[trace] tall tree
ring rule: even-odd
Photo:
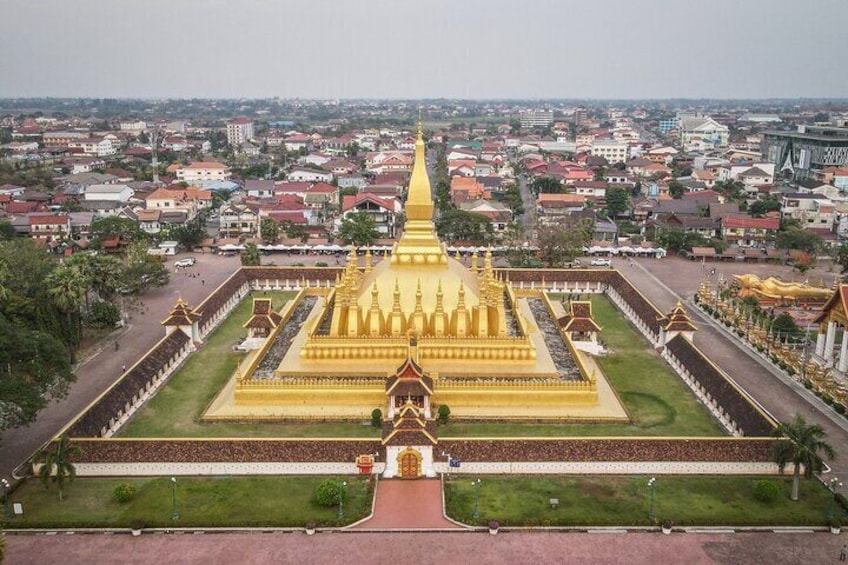
[[[455,209],[442,213],[436,222],[436,228],[440,237],[449,242],[460,241],[480,245],[486,245],[492,242],[493,236],[493,229],[489,218],[481,214]]]
[[[99,218],[92,221],[90,232],[93,247],[99,248],[104,240],[114,237],[119,237],[122,241],[133,242],[147,240],[147,234],[141,230],[137,222],[126,218],[112,217]]]
[[[59,267],[49,274],[44,281],[47,291],[60,311],[64,313],[69,340],[72,352],[79,345],[81,338],[81,309],[87,290],[87,282],[84,276],[75,268],[64,265]]]
[[[775,243],[778,248],[783,249],[791,249],[804,251],[814,258],[824,246],[823,239],[817,234],[803,228],[789,227],[791,228],[778,232]]]
[[[276,243],[279,237],[280,231],[279,223],[272,218],[263,218],[260,223],[260,232],[263,240],[267,243]]]
[[[63,398],[66,394],[68,385],[75,380],[66,348],[58,339],[45,332],[33,329],[26,329],[14,324],[5,316],[0,314],[0,382],[0,430],[8,428],[27,425],[34,421],[37,413],[47,405],[51,400]]]
[[[242,266],[261,266],[261,255],[258,246],[254,243],[247,243],[241,253],[240,257]]]
[[[831,460],[835,458],[835,452],[832,446],[823,440],[826,435],[822,427],[816,424],[808,424],[801,414],[796,414],[790,423],[780,422],[773,432],[773,437],[782,438],[771,446],[771,455],[782,473],[788,463],[793,465],[793,479],[791,495],[791,500],[797,501],[799,497],[799,483],[801,466],[804,470],[804,477],[808,479],[823,468],[822,454]]]
[[[509,186],[505,192],[503,201],[512,211],[515,216],[519,216],[525,213],[525,209],[523,203],[523,199],[518,185],[514,183]]]
[[[60,501],[64,500],[64,488],[66,480],[72,482],[76,475],[76,469],[71,459],[81,453],[81,449],[77,446],[71,445],[67,435],[63,435],[54,449],[41,450],[34,456],[34,461],[41,464],[39,471],[39,478],[45,488],[49,488],[50,482],[57,485]]]
[[[545,266],[555,268],[565,266],[583,253],[583,248],[591,242],[594,227],[591,219],[567,216],[555,225],[541,227],[538,231],[539,258]]]
[[[377,223],[373,216],[363,211],[348,214],[341,223],[338,234],[344,243],[348,244],[352,244],[358,247],[363,246],[371,245],[378,236]]]
[[[606,206],[606,211],[610,218],[614,218],[628,211],[630,207],[630,189],[620,186],[611,186],[607,188],[605,196]]]
[[[530,187],[535,194],[546,193],[563,193],[565,189],[564,185],[555,178],[546,176],[541,176],[536,178],[531,182]]]

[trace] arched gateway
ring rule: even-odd
[[[433,383],[432,378],[424,374],[422,369],[412,358],[416,348],[411,344],[409,356],[403,365],[386,382],[386,394],[388,398],[388,418],[383,425],[383,437],[382,442],[386,450],[386,467],[383,477],[390,478],[414,479],[424,476],[433,478],[436,474],[433,468],[433,447],[438,444],[435,422],[431,419],[430,405]]]

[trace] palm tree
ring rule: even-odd
[[[66,314],[68,326],[74,333],[71,337],[72,350],[78,345],[81,335],[81,320],[80,311],[87,289],[85,278],[75,267],[62,266],[51,272],[45,280],[47,291],[58,308]]]
[[[63,501],[63,492],[66,479],[73,481],[76,475],[75,467],[69,459],[82,453],[78,446],[72,446],[67,435],[63,435],[60,439],[56,449],[47,451],[41,450],[34,456],[34,462],[42,464],[39,470],[39,478],[43,485],[48,489],[51,482],[56,483],[58,488],[60,501]]]
[[[821,426],[814,424],[808,424],[800,414],[796,414],[790,423],[781,422],[773,432],[772,436],[783,438],[771,446],[770,451],[772,459],[778,464],[780,472],[783,472],[787,464],[791,463],[794,467],[791,500],[797,501],[799,497],[799,490],[800,468],[804,467],[804,477],[808,479],[812,477],[815,472],[820,472],[823,467],[822,452],[830,461],[836,456],[833,447],[824,441],[825,433]]]

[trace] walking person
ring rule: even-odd
[[[121,368],[121,372],[124,373],[126,372],[127,368],[125,364],[122,364]]]
[[[842,561],[846,561],[847,558],[848,560],[848,543],[847,543],[845,544],[844,544],[840,553],[839,560]]]

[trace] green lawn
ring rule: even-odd
[[[475,494],[472,484],[478,477],[449,478],[446,484],[446,505],[448,515],[465,523],[485,524],[490,520],[497,520],[506,526],[649,526],[650,492],[647,476],[481,476],[479,491],[479,518],[475,521],[473,517]],[[789,500],[791,477],[772,477],[765,479],[778,483],[782,489],[779,497],[771,503],[760,502],[753,497],[753,485],[760,477],[681,476],[657,476],[654,493],[654,516],[656,523],[670,519],[676,526],[711,525],[746,526],[827,526],[827,513],[831,498],[828,490],[816,480],[802,480],[799,502]],[[550,508],[550,498],[557,498],[560,505],[555,509]]]
[[[321,507],[314,500],[315,487],[328,477],[271,476],[241,477],[224,476],[209,478],[177,478],[177,498],[179,517],[178,521],[172,521],[172,487],[169,478],[143,478],[109,479],[79,478],[66,486],[64,501],[60,502],[54,485],[48,491],[37,481],[31,479],[9,496],[11,501],[23,503],[24,515],[11,521],[9,527],[128,527],[132,520],[141,518],[149,527],[230,526],[248,526],[303,527],[308,521],[327,526],[352,523],[366,516],[371,511],[372,489],[358,477],[343,477],[347,484],[344,502],[344,520],[338,521],[338,507]],[[121,482],[133,484],[138,489],[134,500],[121,504],[113,498],[114,487]]]
[[[597,359],[609,382],[616,391],[632,420],[632,424],[557,424],[465,423],[450,423],[440,429],[440,436],[445,437],[585,436],[644,436],[657,437],[668,436],[711,437],[727,435],[724,431],[692,394],[683,382],[651,348],[650,344],[635,330],[605,296],[592,296],[593,316],[602,329],[600,337],[611,351],[610,355]]]
[[[269,296],[274,299],[274,310],[278,310],[296,294],[292,292],[268,292],[249,295],[211,335],[200,350],[190,356],[184,365],[174,374],[166,385],[137,413],[120,433],[119,437],[377,437],[380,431],[368,426],[355,423],[338,423],[315,425],[301,424],[223,423],[209,424],[200,422],[201,414],[231,376],[243,354],[234,352],[231,347],[247,334],[242,326],[250,316],[253,296]]]

